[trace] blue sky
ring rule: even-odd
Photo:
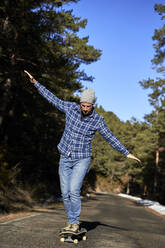
[[[154,3],[160,3],[164,4],[164,0],[101,0],[81,0],[77,3],[68,6],[73,9],[73,15],[88,19],[88,23],[85,29],[80,32],[80,37],[89,36],[89,44],[94,46],[94,47],[102,50],[102,55],[100,60],[90,65],[83,65],[82,67],[87,74],[91,75],[95,78],[93,83],[87,82],[83,83],[84,87],[93,88],[95,91],[97,99],[97,105],[102,107],[107,111],[112,111],[123,121],[130,120],[133,116],[139,121],[143,121],[144,114],[148,114],[152,111],[152,107],[149,105],[148,96],[149,91],[142,89],[138,82],[144,79],[160,77],[161,75],[157,73],[152,68],[151,60],[154,55],[153,41],[152,38],[155,29],[159,29],[163,24],[159,16],[154,10]]]

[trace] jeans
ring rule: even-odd
[[[81,204],[80,193],[83,181],[83,180],[85,176],[89,170],[90,166],[90,159],[92,158],[88,157],[83,159],[72,159],[71,157],[67,157],[61,156],[60,159],[59,173],[60,179],[60,183],[62,196],[66,213],[68,220],[69,223],[74,224],[78,224],[81,210]]]

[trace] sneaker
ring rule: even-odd
[[[72,224],[68,223],[67,223],[66,227],[62,228],[61,231],[70,231],[72,228]]]
[[[72,224],[72,226],[70,230],[73,232],[78,232],[79,230],[79,224]]]

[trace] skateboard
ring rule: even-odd
[[[78,244],[78,242],[81,240],[85,240],[83,241],[87,240],[87,238],[85,234],[86,234],[87,230],[85,228],[81,228],[83,229],[80,229],[77,233],[69,231],[61,231],[59,235],[61,237],[60,240],[62,242],[66,242]]]

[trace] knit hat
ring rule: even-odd
[[[95,97],[95,93],[90,87],[89,89],[85,89],[82,93],[80,98],[80,102],[85,102],[89,103],[94,104],[96,100]]]

